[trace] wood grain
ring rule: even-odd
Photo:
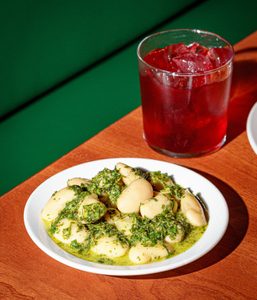
[[[0,203],[0,236],[1,240],[0,249],[0,299],[9,299],[148,299],[257,299],[257,201],[257,159],[248,142],[245,130],[245,122],[250,109],[257,100],[257,32],[256,32],[235,46],[236,55],[229,118],[228,141],[220,151],[204,157],[188,159],[176,159],[167,157],[155,152],[147,146],[142,137],[142,131],[141,108],[137,109],[92,138],[2,197]],[[230,218],[228,229],[222,241],[208,254],[196,261],[186,266],[170,271],[153,275],[124,278],[90,274],[70,268],[55,261],[42,252],[30,239],[25,230],[23,223],[23,212],[25,204],[30,194],[39,184],[52,175],[68,167],[84,162],[109,157],[141,157],[158,159],[186,166],[204,175],[220,189],[226,198],[229,206]]]

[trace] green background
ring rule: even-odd
[[[1,71],[0,76],[0,88],[1,92],[0,115],[4,115],[37,96],[86,67],[106,56],[116,49],[124,45],[153,26],[161,22],[196,0],[189,0],[172,1],[168,0],[158,0],[158,6],[154,0],[134,0],[126,1],[114,0],[110,1],[66,0],[10,0],[0,1],[0,35],[1,39],[0,60]]]
[[[234,1],[208,0],[184,9],[188,2],[170,1],[158,1],[158,9],[153,0],[150,6],[148,1],[132,1],[126,6],[118,8],[119,2],[114,3],[113,12],[110,5],[98,7],[99,3],[89,3],[81,1],[68,2],[46,1],[37,6],[34,1],[15,1],[5,2],[6,10],[12,10],[12,22],[1,9],[1,32],[2,42],[0,59],[1,69],[1,111],[5,116],[0,124],[0,133],[1,145],[0,149],[1,161],[0,194],[5,192],[60,157],[139,105],[140,100],[136,52],[137,44],[146,34],[163,29],[182,28],[197,28],[215,32],[223,36],[231,42],[235,43],[256,29],[256,21],[257,1],[248,1],[238,4]],[[35,10],[34,15],[30,9],[24,17],[18,16],[20,10],[24,16],[24,3]],[[149,11],[144,9],[148,4],[151,8],[151,15],[148,19]],[[74,31],[74,21],[77,27],[84,27],[78,32]],[[40,25],[32,26],[35,17]],[[78,76],[69,77],[84,69]],[[50,89],[50,92],[37,96]],[[55,24],[57,14],[59,21]],[[153,28],[158,24],[162,26]],[[86,14],[88,19],[83,19]]]

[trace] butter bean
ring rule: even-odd
[[[77,177],[75,178],[70,179],[67,181],[67,185],[70,186],[76,185],[79,186],[83,186],[83,185],[85,186],[89,184],[90,182],[90,180],[88,179]]]
[[[123,190],[121,194],[117,200],[117,208],[123,213],[138,213],[140,208],[140,204],[145,202],[149,198],[153,197],[153,189],[150,183],[144,179],[142,178],[141,178],[134,181],[127,187]]]
[[[193,194],[186,190],[184,195],[181,199],[181,210],[182,212],[188,220],[191,225],[196,226],[203,226],[207,224],[206,218],[204,212],[204,211],[201,205],[198,201]]]
[[[66,187],[54,193],[48,201],[43,210],[42,211],[41,215],[42,219],[49,222],[54,220],[65,206],[67,202],[72,201],[75,197],[75,191],[70,188]]]
[[[66,218],[60,221],[57,225],[58,229],[57,230],[54,234],[55,239],[65,244],[69,244],[74,240],[76,240],[79,244],[85,242],[89,235],[88,229],[87,231],[85,227],[79,227],[76,222],[73,221]],[[70,232],[68,236],[67,237],[66,232]]]
[[[147,201],[140,205],[140,212],[143,217],[148,217],[146,218],[152,219],[159,214],[161,214],[167,207],[172,205],[172,201],[169,199],[164,195],[160,193],[158,193],[155,197],[147,200]]]
[[[91,250],[97,254],[100,255],[104,255],[108,257],[109,258],[113,258],[120,257],[124,255],[125,255],[128,250],[128,246],[124,244],[122,244],[114,237],[109,237],[105,236],[98,239],[97,240],[95,245],[91,247]]]
[[[166,257],[168,255],[168,251],[167,250],[164,246],[159,244],[155,246],[147,247],[139,243],[135,246],[131,247],[129,253],[129,259],[135,264],[143,264]]]
[[[131,167],[125,164],[121,163],[117,163],[116,166],[116,168],[122,176],[122,181],[123,179],[124,184],[128,186],[129,185],[134,181],[140,178],[141,177],[137,174],[135,172]]]

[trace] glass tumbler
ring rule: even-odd
[[[143,117],[144,138],[150,147],[164,154],[175,157],[191,157],[206,154],[217,150],[225,143],[227,126],[227,115],[231,83],[232,69],[232,63],[234,54],[232,46],[226,40],[214,33],[193,29],[179,29],[155,33],[143,39],[137,49]],[[186,53],[185,47],[190,48],[193,53]]]

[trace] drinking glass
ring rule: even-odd
[[[177,29],[155,33],[143,39],[137,49],[143,117],[144,137],[149,146],[162,153],[175,157],[191,157],[206,154],[219,149],[226,142],[227,115],[231,83],[232,63],[234,54],[232,46],[225,39],[214,33],[193,29]],[[187,46],[199,44],[209,50],[207,61],[211,59],[216,66],[209,70],[190,72],[193,67],[199,63],[197,59],[190,61],[186,55],[183,59],[183,52],[177,59],[177,65],[186,64],[188,70],[181,72],[166,70],[145,61],[146,56],[152,51],[166,47],[171,47],[183,42]],[[172,59],[172,53],[163,58],[167,60]],[[201,63],[205,63],[204,58]]]

